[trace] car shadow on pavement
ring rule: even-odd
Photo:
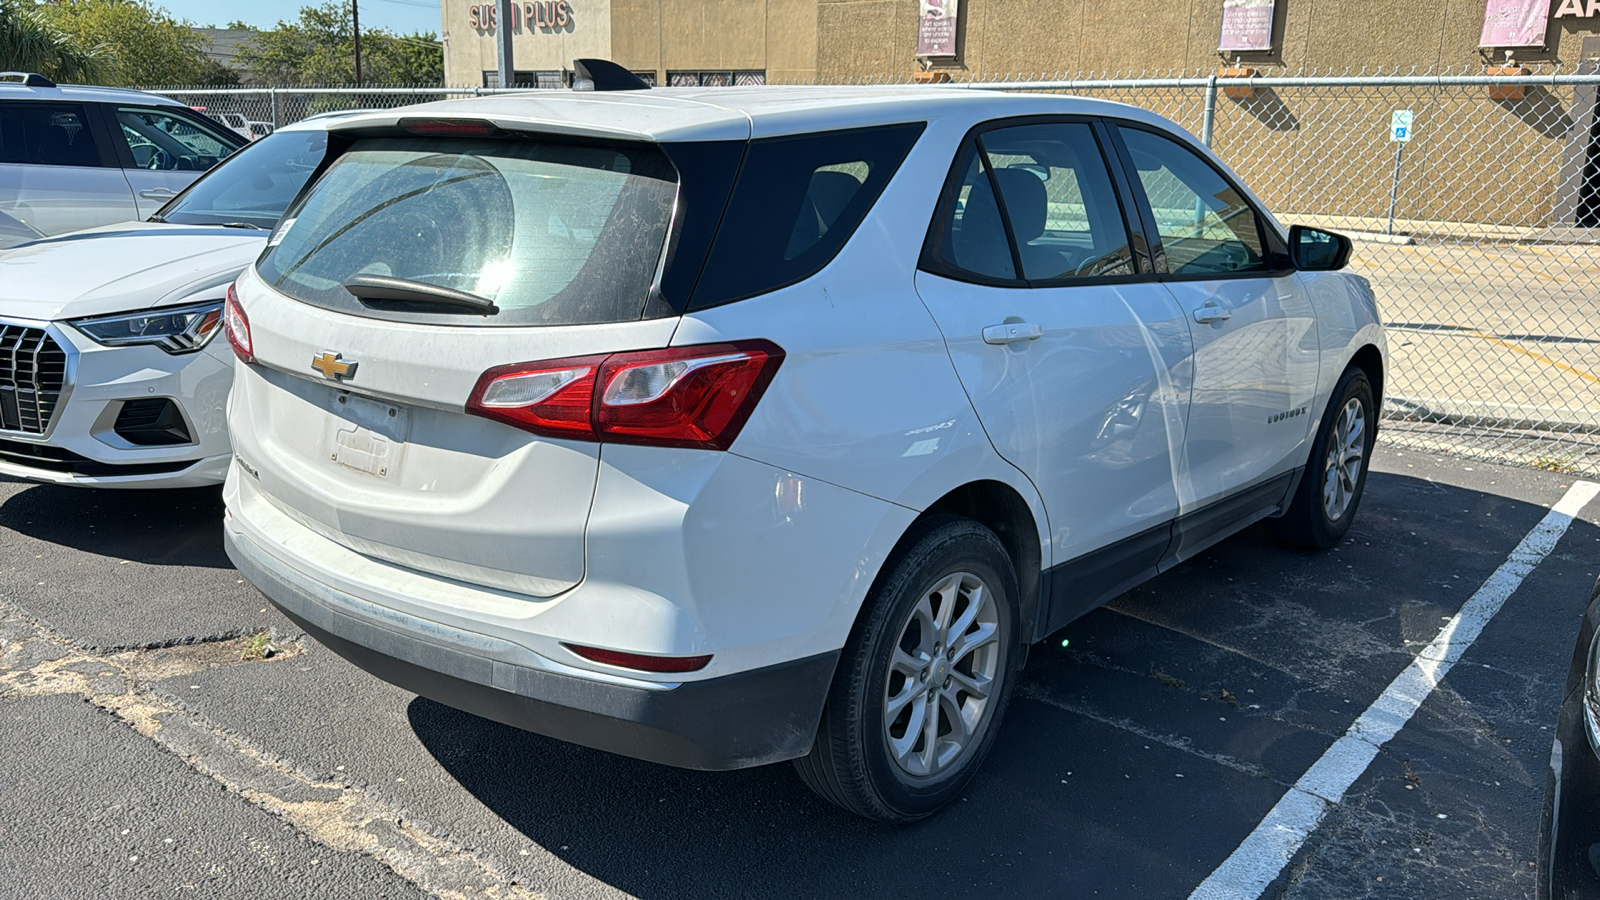
[[[1233,850],[1293,782],[1375,697],[1547,511],[1538,504],[1407,475],[1374,473],[1358,526],[1335,552],[1311,553],[1280,548],[1257,526],[1095,611],[1034,648],[993,751],[962,799],[924,823],[894,829],[857,819],[812,796],[786,764],[718,774],[678,770],[582,748],[499,725],[419,697],[407,706],[408,723],[425,749],[487,811],[566,864],[618,890],[643,898],[738,896],[1184,896]],[[1578,584],[1554,601],[1541,584],[1516,596],[1472,651],[1476,663],[1464,665],[1406,732],[1407,778],[1423,772],[1425,790],[1410,790],[1394,772],[1390,805],[1432,828],[1440,821],[1418,803],[1468,803],[1533,834],[1550,736],[1538,726],[1554,720],[1572,629],[1549,624],[1578,620],[1587,559],[1600,531],[1581,521],[1540,576]],[[1505,670],[1533,686],[1503,704],[1500,689],[1468,699],[1480,681]],[[1440,848],[1442,861],[1489,851],[1470,836]],[[1492,770],[1498,774],[1462,784],[1452,773]]]
[[[30,485],[5,479],[0,482],[0,529],[74,550],[151,565],[232,568],[223,549],[221,524],[223,511],[220,487],[163,490],[98,490],[47,485]]]
[[[1053,896],[1087,895],[1096,879],[1105,884],[1105,860],[1121,860],[1117,885],[1131,896],[1180,896],[1204,874],[1193,863],[1228,850],[1229,830],[1189,832],[1190,824],[1166,823],[1165,783],[1129,786],[1125,763],[1138,751],[1112,729],[1073,721],[1038,703],[1016,702],[1008,713],[996,748],[962,798],[930,820],[904,827],[883,826],[847,814],[810,793],[787,764],[713,773],[674,769],[583,748],[505,727],[418,697],[407,709],[411,725],[428,750],[467,791],[528,840],[594,879],[638,898],[784,897]],[[1212,804],[1219,815],[1241,821],[1271,806],[1277,784],[1236,775],[1225,799]],[[1111,802],[1115,791],[1134,791],[1141,799],[1132,815]],[[1195,778],[1195,789],[1216,790],[1216,779]],[[1186,807],[1204,802],[1192,794],[1176,804]],[[1135,821],[1139,841],[1120,829]]]

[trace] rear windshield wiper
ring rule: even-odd
[[[345,289],[365,304],[405,303],[449,307],[464,312],[492,315],[499,313],[499,307],[491,300],[477,295],[427,283],[376,275],[356,275],[344,282]]]

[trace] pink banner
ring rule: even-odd
[[[1542,47],[1545,43],[1549,9],[1549,0],[1487,0],[1479,47],[1490,48],[1515,47]]]
[[[1273,49],[1273,23],[1275,7],[1274,0],[1224,0],[1221,38],[1219,44],[1219,51],[1269,51]]]
[[[920,0],[920,10],[918,32],[917,57],[956,57],[956,36],[958,17],[958,0]]]

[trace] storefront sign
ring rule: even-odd
[[[574,19],[568,0],[534,0],[534,2],[516,2],[511,5],[514,31],[529,27],[536,27],[544,30],[567,29]],[[473,29],[484,32],[493,32],[498,24],[497,5],[493,3],[469,6],[469,23]]]
[[[1554,18],[1577,18],[1592,17],[1600,15],[1600,0],[1587,0],[1587,4],[1581,0],[1563,0],[1555,14]]]
[[[958,19],[958,0],[920,0],[920,11],[918,31],[917,57],[956,57],[956,35]]]
[[[1223,13],[1221,37],[1218,49],[1223,52],[1268,51],[1273,50],[1273,23],[1275,8],[1275,0],[1223,0]]]
[[[1479,46],[1486,48],[1517,47],[1538,47],[1544,45],[1549,11],[1549,0],[1487,0]],[[1590,6],[1600,6],[1600,0],[1593,0]],[[1568,0],[1575,5],[1578,0]]]

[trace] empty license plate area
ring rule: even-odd
[[[395,404],[376,401],[345,393],[334,395],[322,444],[326,457],[333,464],[384,480],[395,480],[399,476],[409,431],[408,409]]]

